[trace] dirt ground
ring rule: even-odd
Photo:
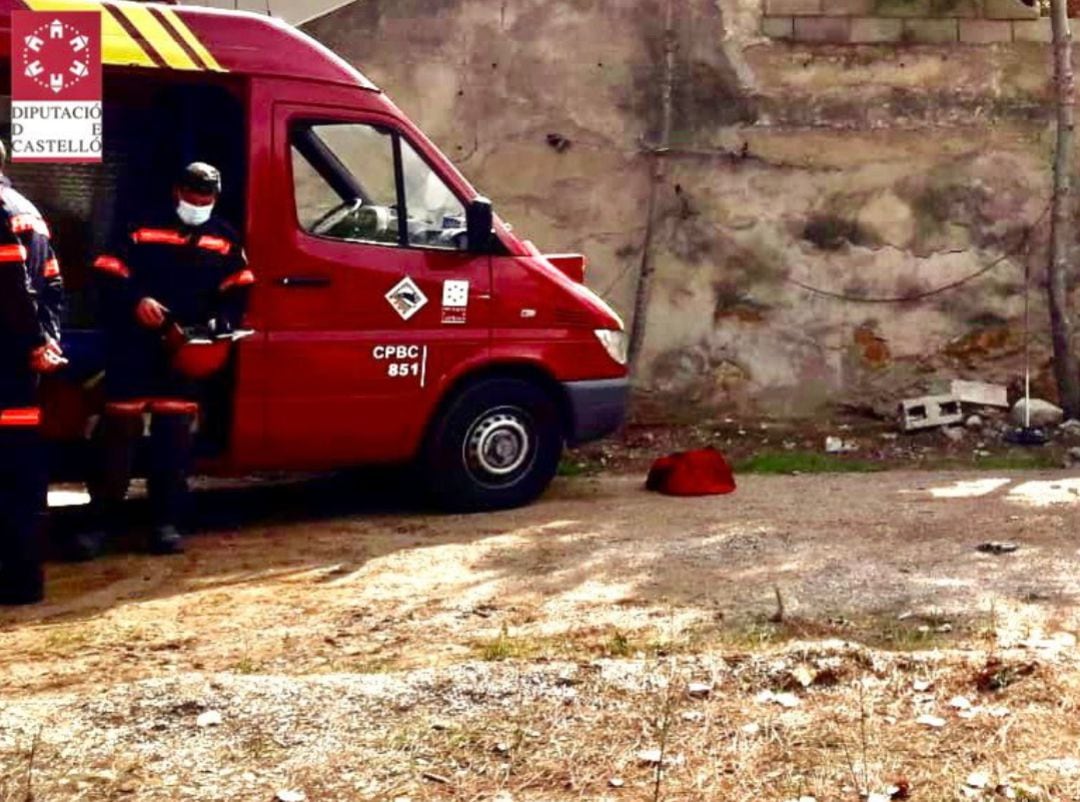
[[[477,516],[442,516],[415,510],[407,495],[352,477],[247,485],[201,493],[204,532],[181,558],[151,559],[121,543],[111,555],[91,565],[50,564],[48,603],[0,615],[0,800],[17,800],[31,781],[36,799],[269,799],[291,789],[315,799],[856,799],[861,792],[892,798],[1080,798],[1075,631],[1080,633],[1080,477],[1062,472],[893,472],[874,474],[743,477],[734,496],[677,500],[645,493],[636,475],[561,478],[542,501],[525,509]],[[1015,553],[989,555],[976,548],[989,540],[1015,543]],[[58,515],[61,533],[82,524],[77,508]],[[916,723],[921,714],[939,716],[942,726]]]

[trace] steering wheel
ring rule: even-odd
[[[361,198],[355,198],[343,202],[334,207],[316,220],[311,227],[311,232],[318,235],[326,234],[341,222],[357,212],[365,204]]]

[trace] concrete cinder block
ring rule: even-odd
[[[983,16],[988,19],[1007,20],[1035,20],[1039,18],[1040,13],[1036,5],[1028,5],[1020,0],[983,0]]]
[[[906,19],[904,25],[903,40],[911,43],[930,44],[943,44],[958,41],[958,19]]]
[[[861,18],[856,17],[851,20],[850,42],[855,43],[888,43],[901,41],[903,32],[903,20],[896,18],[881,18],[877,17]]]
[[[953,380],[949,383],[948,394],[965,404],[1009,408],[1007,389],[1005,385],[984,382],[964,380]]]
[[[959,42],[970,44],[985,44],[1011,42],[1013,35],[1013,22],[1004,20],[993,20],[963,19],[959,22]]]
[[[873,15],[883,17],[902,17],[906,18],[919,17],[933,17],[930,0],[876,0]]]
[[[876,0],[822,0],[822,13],[827,16],[867,16],[872,14],[876,4]]]
[[[1014,42],[1031,42],[1047,44],[1052,42],[1051,22],[1049,18],[1042,18],[1035,20],[1017,20],[1012,22]]]
[[[963,422],[963,414],[959,400],[949,395],[937,395],[902,400],[899,408],[900,424],[903,431],[907,432],[959,423]]]
[[[850,42],[850,19],[845,17],[799,17],[794,20],[794,37],[797,41],[844,44]]]
[[[794,35],[794,19],[791,17],[764,17],[762,23],[762,32],[764,36],[775,39],[791,39]]]
[[[788,16],[821,15],[822,0],[766,0],[766,10],[765,15],[769,17],[775,16],[779,17]]]

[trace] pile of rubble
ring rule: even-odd
[[[978,430],[983,437],[999,435],[1007,441],[1025,445],[1042,444],[1056,437],[1080,442],[1080,419],[1064,420],[1064,410],[1050,402],[1036,398],[1019,400],[1009,405],[1006,386],[978,382],[953,380],[945,392],[901,401],[898,411],[900,429],[906,433],[938,428],[954,443],[963,440],[967,430]],[[1064,467],[1080,464],[1080,445],[1066,452]]]

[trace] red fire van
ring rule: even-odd
[[[119,228],[149,205],[165,199],[178,166],[196,158],[218,165],[226,183],[219,211],[242,231],[256,283],[247,324],[256,333],[238,344],[228,370],[208,387],[200,429],[200,471],[213,475],[417,462],[439,499],[455,509],[491,509],[528,503],[544,490],[555,473],[563,446],[602,437],[619,427],[627,400],[626,338],[620,317],[584,284],[585,257],[543,254],[494,216],[490,205],[382,91],[331,51],[290,26],[266,16],[179,6],[85,0],[0,0],[0,52],[4,71],[11,71],[10,11],[96,10],[102,17],[104,76],[104,152],[101,164],[11,164],[9,172],[17,187],[37,203],[49,218],[71,296],[66,347],[73,363],[62,380],[50,383],[45,404],[47,432],[74,455],[92,435],[102,373],[88,264]]]

